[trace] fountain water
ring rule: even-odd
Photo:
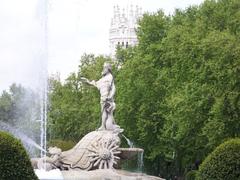
[[[135,166],[131,164],[135,164],[134,162],[137,160],[137,169],[133,170],[139,172],[143,172],[143,168],[144,164],[143,161],[143,157],[144,151],[135,147],[133,142],[123,134],[122,135],[126,141],[129,147],[129,149],[126,149],[122,148],[122,150],[127,151],[129,152],[127,153],[131,152],[131,149],[135,152],[137,153],[137,159],[130,160],[127,160],[125,165],[128,170],[128,168],[132,169],[132,168],[128,166]],[[131,163],[131,162],[128,161],[135,161]],[[131,159],[130,157],[129,159]]]
[[[129,148],[134,148],[134,143],[128,138],[123,134],[122,135],[125,139],[126,140],[128,145],[129,145]]]
[[[42,46],[40,50],[42,54],[41,55],[43,63],[42,62],[41,80],[42,84],[41,89],[41,105],[40,126],[40,145],[43,150],[41,151],[40,156],[42,158],[46,157],[47,143],[47,119],[48,99],[48,49],[48,0],[38,0],[37,10],[39,14],[38,15],[41,26],[42,44]],[[46,169],[46,162],[47,161],[43,160],[43,168]]]
[[[0,130],[6,131],[12,134],[16,137],[20,139],[21,141],[22,139],[23,144],[28,144],[33,146],[40,150],[45,152],[46,154],[46,151],[33,140],[21,132],[19,130],[4,122],[0,121]]]
[[[138,167],[138,172],[143,172],[144,163],[143,159],[144,151],[139,151],[138,154],[138,159],[137,163]]]
[[[47,94],[47,86],[42,93],[41,112],[40,121],[41,130],[40,128],[40,130],[41,134],[40,132],[40,142],[41,150],[42,148],[40,155],[41,153],[41,157],[42,157],[46,156],[47,142],[47,99],[48,101]]]
[[[48,1],[46,0],[38,0],[37,8],[38,16],[38,20],[40,21],[41,27],[40,26],[41,32],[41,39],[42,45],[40,49],[42,62],[40,67],[42,70],[40,74],[41,82],[41,90],[40,88],[41,95],[40,93],[41,99],[41,105],[40,126],[40,146],[46,151],[41,151],[41,157],[42,157],[46,156],[47,142],[47,116],[48,96],[48,72],[47,68],[48,60]]]

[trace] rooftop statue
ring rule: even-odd
[[[82,81],[94,86],[97,87],[100,92],[101,98],[100,97],[101,111],[101,120],[102,118],[101,127],[97,130],[112,130],[117,132],[121,132],[123,131],[115,122],[113,115],[113,113],[116,107],[114,100],[115,91],[116,91],[115,85],[114,82],[114,78],[112,74],[112,68],[111,64],[107,63],[104,63],[103,67],[102,76],[98,81],[93,80],[91,81],[83,77],[81,79]]]

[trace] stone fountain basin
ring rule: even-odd
[[[122,170],[108,169],[102,169],[87,171],[80,171],[76,170],[62,171],[61,171],[57,169],[48,171],[42,170],[35,170],[36,175],[37,175],[40,180],[89,180],[138,180],[165,180],[160,178],[159,177],[149,176],[147,174],[141,173],[134,173]]]
[[[127,160],[131,159],[139,153],[143,153],[144,151],[143,149],[139,148],[121,148],[117,149],[121,152],[119,155],[119,157],[123,160]]]

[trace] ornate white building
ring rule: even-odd
[[[111,24],[109,32],[110,50],[110,56],[114,58],[115,54],[116,48],[118,45],[122,46],[126,48],[129,46],[133,46],[137,44],[138,42],[136,34],[137,23],[139,18],[142,16],[142,10],[141,8],[137,6],[133,7],[133,5],[125,9],[120,10],[119,6],[117,5],[118,6],[114,6],[114,15],[111,21]]]

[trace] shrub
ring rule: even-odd
[[[240,138],[235,138],[237,139],[232,139],[228,141],[227,141],[220,145],[211,153],[208,156],[203,162],[200,166],[198,175],[198,179],[201,180],[239,180],[240,178]]]
[[[0,132],[0,179],[3,180],[36,180],[38,179],[34,172],[29,158],[26,151],[20,141],[16,139],[11,135],[8,133],[4,132]]]
[[[192,170],[188,172],[187,173],[185,176],[185,180],[196,180],[197,170]]]

